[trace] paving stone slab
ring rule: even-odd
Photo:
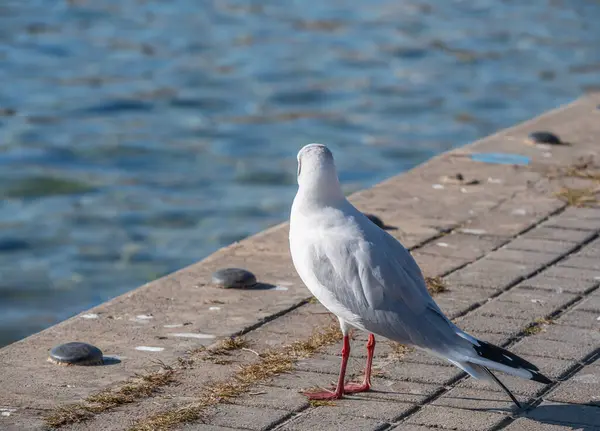
[[[277,423],[282,422],[291,416],[291,413],[276,409],[265,407],[256,407],[231,404],[221,404],[211,409],[209,415],[210,425],[222,426],[240,429],[247,429],[257,431],[264,430]]]
[[[573,424],[555,424],[548,422],[541,422],[533,419],[519,418],[503,429],[507,431],[600,431],[600,428]]]
[[[511,349],[515,353],[519,355],[529,355],[578,361],[585,357],[595,349],[591,349],[585,345],[568,343],[531,336],[525,338]]]
[[[450,367],[446,365],[436,365],[413,363],[400,361],[392,361],[381,365],[380,370],[387,379],[442,385],[449,384],[461,375],[462,371],[455,367]]]
[[[556,266],[552,266],[542,272],[541,274],[547,277],[556,278],[564,278],[572,280],[581,280],[600,281],[600,270],[573,268],[562,267],[558,263]]]
[[[470,313],[464,317],[457,319],[455,323],[462,329],[467,332],[478,331],[482,333],[503,334],[513,336],[521,332],[524,328],[528,326],[531,321],[528,317],[524,318],[509,318],[502,316],[494,316],[482,314],[478,309],[477,312]]]
[[[459,386],[452,389],[431,403],[432,405],[445,407],[478,410],[482,410],[499,413],[509,414],[515,410],[514,404],[504,393],[471,388],[467,388],[463,386]]]
[[[201,423],[196,423],[192,424],[187,424],[179,429],[182,431],[226,431],[239,430],[239,428],[233,428],[213,425]]]
[[[591,294],[586,298],[579,304],[577,305],[576,310],[582,310],[589,311],[593,313],[597,313],[600,317],[600,291],[597,290]]]
[[[576,255],[561,261],[557,266],[560,267],[567,267],[574,268],[587,269],[592,270],[596,272],[600,272],[600,261],[597,257],[593,257],[579,256]]]
[[[451,319],[463,313],[476,305],[485,303],[496,291],[495,289],[467,286],[453,286],[446,282],[447,290],[434,296],[434,300],[446,315]]]
[[[499,346],[501,346],[508,342],[512,337],[511,335],[503,334],[498,334],[486,333],[478,331],[469,331],[468,333],[476,338],[493,344]]]
[[[531,239],[539,239],[559,241],[572,242],[580,244],[589,240],[595,236],[595,232],[582,230],[573,230],[549,227],[537,227],[521,235],[522,238]]]
[[[600,219],[584,219],[577,217],[553,217],[539,226],[546,227],[564,229],[577,230],[596,231],[600,230]]]
[[[555,253],[550,250],[548,252],[536,251],[516,250],[503,247],[486,255],[486,259],[518,263],[526,263],[534,265],[537,267],[545,266],[556,260],[563,253]]]
[[[571,302],[580,295],[570,292],[561,291],[558,289],[553,290],[545,289],[539,289],[528,286],[522,286],[528,281],[525,281],[520,284],[503,293],[496,298],[500,301],[503,301],[517,303],[526,303],[531,304],[535,307],[543,307],[547,306],[553,309],[558,309]]]
[[[351,416],[340,415],[338,411],[328,406],[318,407],[319,408],[310,409],[298,415],[276,430],[281,431],[308,431],[321,430],[344,431],[377,431],[387,427],[386,423],[378,420]]]
[[[600,219],[600,208],[573,207],[568,207],[564,210],[563,215],[564,217],[580,219]]]
[[[508,214],[502,213],[496,210],[476,218],[467,222],[461,230],[463,232],[474,232],[477,234],[511,238],[533,226],[540,220],[537,216],[514,214]]]
[[[495,272],[476,272],[472,270],[468,266],[451,274],[444,278],[445,282],[452,286],[469,286],[480,287],[500,291],[518,282],[523,279],[523,275],[518,273],[524,271]]]
[[[529,251],[549,253],[563,255],[575,249],[579,244],[573,241],[563,241],[551,240],[536,238],[532,238],[521,236],[511,241],[502,247],[504,249]]]
[[[579,255],[593,257],[600,257],[600,238],[598,238],[583,246],[581,249],[577,254]]]
[[[504,420],[506,416],[503,414],[493,412],[465,409],[461,409],[438,406],[428,405],[414,415],[409,417],[406,421],[407,424],[411,424],[436,427],[443,429],[447,429],[465,431],[479,431],[488,429]]]
[[[431,431],[439,428],[435,427],[429,427],[417,425],[414,425],[403,423],[397,425],[390,429],[396,430],[409,431]]]
[[[397,381],[375,377],[372,381],[372,390],[366,393],[352,394],[352,398],[357,400],[364,399],[372,399],[414,404],[425,402],[429,398],[440,391],[442,387],[438,384],[430,384],[402,381]]]
[[[383,422],[390,422],[413,411],[417,405],[398,401],[389,401],[385,399],[349,396],[341,400],[337,400],[330,405],[324,407],[332,411],[330,412],[339,417],[344,417],[350,421],[352,417],[372,419]]]
[[[297,393],[301,393],[313,388],[330,388],[336,384],[337,378],[332,374],[326,374],[315,372],[297,371],[282,374],[272,378],[265,382],[266,385],[287,389]]]
[[[600,407],[600,366],[585,366],[567,381],[563,382],[551,392],[543,397],[548,400],[569,403],[587,404]]]
[[[454,232],[443,236],[424,246],[419,248],[417,252],[443,256],[458,259],[463,259],[469,261],[473,261],[483,256],[487,253],[510,241],[506,238],[498,237],[488,237],[457,233]]]
[[[525,280],[518,284],[518,286],[529,287],[539,289],[545,289],[557,292],[567,292],[581,294],[593,288],[598,284],[598,280],[580,279],[569,279],[553,277],[550,277],[543,272],[533,277]]]
[[[560,317],[555,323],[565,325],[573,326],[582,328],[586,328],[590,330],[600,330],[600,320],[598,320],[600,316],[598,313],[579,309],[573,309]]]
[[[538,289],[531,289],[520,287],[514,287],[481,307],[478,312],[487,315],[492,315],[503,316],[513,318],[523,318],[524,315],[530,321],[549,315],[554,311],[573,301],[577,296],[575,294]]]
[[[412,254],[424,275],[430,277],[441,276],[467,264],[470,260],[438,256],[416,252],[413,252]]]
[[[262,408],[266,407],[294,412],[303,409],[309,406],[308,399],[302,394],[296,391],[267,385],[257,385],[252,388],[252,392],[241,397],[233,399],[232,403]]]
[[[558,324],[553,324],[549,325],[544,325],[542,331],[535,335],[538,338],[553,340],[570,344],[575,344],[591,351],[597,348],[600,348],[600,331],[580,328]]]
[[[543,403],[525,415],[528,418],[541,423],[552,424],[567,424],[573,426],[578,426],[582,425],[595,427],[600,423],[600,408],[586,405],[560,403],[551,401],[544,401]]]
[[[506,262],[492,259],[490,254],[469,265],[465,269],[469,271],[493,274],[499,274],[510,273],[515,276],[519,276],[523,277],[539,269],[542,265],[535,262],[526,261],[514,262]]]

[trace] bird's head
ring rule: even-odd
[[[331,198],[338,198],[343,196],[336,169],[332,153],[325,145],[313,143],[305,146],[299,151],[297,156],[298,162],[298,182],[300,190],[305,191],[316,197]]]

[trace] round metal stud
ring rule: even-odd
[[[223,288],[250,288],[256,286],[257,280],[254,274],[247,270],[239,268],[225,268],[217,271],[212,274],[212,283],[217,286]]]
[[[558,145],[562,145],[563,143],[560,138],[556,135],[550,132],[544,131],[536,131],[538,132],[533,132],[528,135],[528,139],[535,144]]]
[[[61,344],[52,348],[48,360],[53,363],[61,365],[103,365],[103,354],[100,349],[87,343],[79,342],[68,342],[70,343]]]

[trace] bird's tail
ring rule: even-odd
[[[454,361],[458,366],[471,375],[476,378],[489,380],[493,378],[487,369],[491,369],[499,371],[522,378],[545,384],[553,383],[550,379],[543,375],[535,365],[516,355],[503,348],[499,347],[487,342],[479,340],[463,332],[459,335],[463,338],[471,342],[473,351],[472,355],[459,361]]]

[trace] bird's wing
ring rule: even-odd
[[[427,291],[424,279],[418,266],[408,251],[396,240],[387,233],[374,226],[363,226],[362,235],[345,235],[338,233],[331,235],[323,235],[320,241],[314,243],[311,255],[313,273],[318,282],[334,294],[340,302],[347,303],[350,308],[359,310],[365,308],[390,311],[401,313],[408,307],[412,313],[419,314],[431,307],[435,312],[439,310]]]

